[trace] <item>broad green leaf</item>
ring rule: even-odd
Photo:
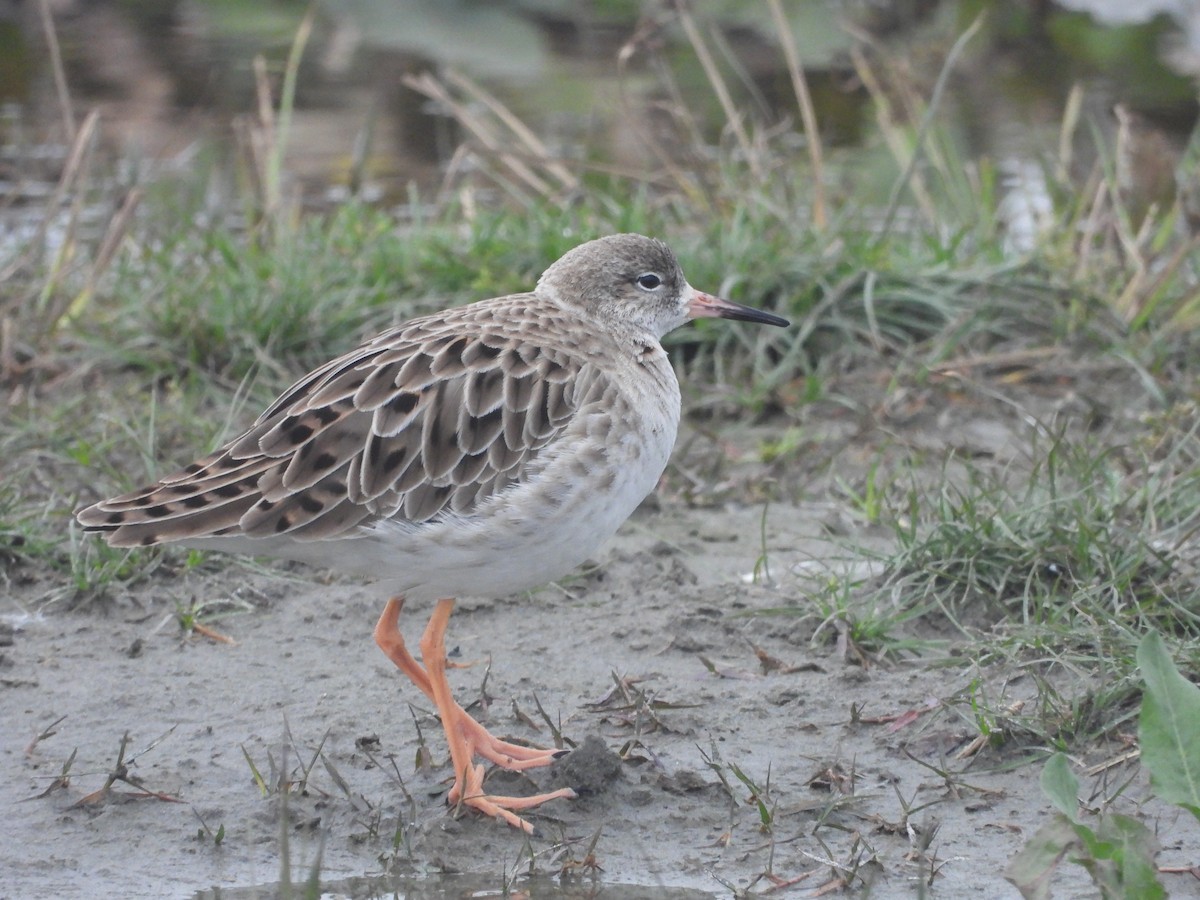
[[[1079,781],[1071,770],[1067,757],[1062,752],[1054,754],[1047,762],[1040,777],[1042,790],[1057,810],[1073,823],[1079,823],[1078,805]]]
[[[1075,830],[1081,842],[1083,851],[1083,860],[1079,861],[1087,867],[1094,861],[1106,861],[1114,858],[1119,851],[1119,846],[1105,840],[1088,826],[1080,823],[1074,823]]]
[[[1097,824],[1098,835],[1084,841],[1083,852],[1071,860],[1085,867],[1099,891],[1102,900],[1161,900],[1167,896],[1158,880],[1154,858],[1158,850],[1158,843],[1146,827],[1136,820],[1120,814],[1109,814],[1099,817]],[[1085,828],[1076,826],[1077,834]]]
[[[1065,816],[1056,815],[1051,822],[1039,829],[1012,859],[1006,869],[1004,877],[1015,886],[1026,900],[1050,900],[1050,881],[1056,868],[1067,852],[1078,845],[1074,827]]]
[[[1200,820],[1200,689],[1183,677],[1173,663],[1160,636],[1152,632],[1141,641],[1137,653],[1137,660],[1146,685],[1139,722],[1139,736],[1142,762],[1150,773],[1152,787],[1161,798],[1186,808]]]
[[[1131,897],[1140,900],[1161,900],[1167,895],[1158,881],[1154,859],[1159,847],[1152,833],[1137,820],[1115,813],[1104,814],[1089,820],[1096,828],[1084,823],[1079,814],[1078,797],[1079,783],[1065,754],[1057,753],[1047,761],[1041,776],[1041,788],[1058,811],[1049,824],[1040,829],[1010,862],[1004,876],[1018,888],[1025,900],[1050,900],[1049,881],[1065,856],[1087,869],[1103,900],[1124,900]]]
[[[1112,858],[1116,865],[1111,869],[1112,883],[1100,883],[1104,896],[1113,900],[1136,898],[1140,900],[1159,900],[1168,896],[1157,878],[1157,869],[1154,860],[1159,848],[1158,841],[1145,825],[1133,818],[1119,814],[1103,816],[1098,826],[1101,837],[1114,847]]]

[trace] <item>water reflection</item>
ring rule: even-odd
[[[713,900],[715,893],[686,888],[597,882],[589,880],[579,882],[542,877],[523,879],[506,889],[493,878],[465,875],[448,875],[439,877],[383,876],[353,878],[320,882],[320,896],[362,900],[399,897],[408,900],[457,900],[461,898],[496,898],[518,896],[536,900],[594,900],[601,897],[625,900]],[[197,892],[193,900],[262,900],[280,895],[279,885],[265,885],[260,887],[214,888]],[[313,896],[305,890],[303,896]]]

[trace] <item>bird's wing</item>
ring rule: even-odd
[[[448,511],[465,515],[496,492],[517,481],[536,458],[561,433],[595,384],[594,372],[565,346],[561,349],[525,341],[512,328],[494,327],[486,317],[464,315],[416,320],[386,333],[310,373],[285,392],[247,431],[216,452],[143,489],[87,507],[77,514],[86,530],[101,532],[113,546],[134,546],[212,537],[264,538],[285,535],[297,541],[336,538],[385,517],[420,524]]]

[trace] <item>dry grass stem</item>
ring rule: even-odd
[[[874,103],[876,122],[882,136],[898,166],[906,171],[916,154],[916,146],[911,146],[896,115],[891,101],[862,50],[858,46],[850,48],[850,56],[856,72]],[[913,198],[927,222],[935,222],[937,217],[936,205],[920,173],[913,171],[908,180],[908,186]]]
[[[625,68],[628,62],[636,54],[636,35],[622,49],[618,56],[618,65],[621,108],[626,119],[636,124],[638,138],[653,155],[661,169],[666,173],[665,181],[690,201],[711,210],[712,203],[706,192],[701,188],[695,173],[680,165],[667,150],[649,125],[640,125],[643,116],[632,100],[626,87]],[[702,140],[695,119],[680,97],[678,87],[667,66],[658,58],[652,58],[650,64],[657,72],[660,82],[672,98],[668,112],[672,115],[672,121],[684,127],[689,135],[688,142],[691,146],[701,146]],[[647,179],[654,177],[643,173],[640,178]]]
[[[553,186],[534,171],[519,154],[509,149],[507,142],[488,122],[476,115],[464,104],[455,99],[445,85],[426,72],[416,76],[405,76],[402,80],[405,85],[437,102],[490,153],[492,157],[504,165],[514,175],[537,194],[548,199],[554,197],[558,192]]]
[[[108,269],[123,239],[127,235],[135,212],[139,205],[143,195],[142,189],[135,187],[126,193],[117,211],[110,220],[88,273],[86,283],[83,289],[70,304],[63,317],[64,321],[70,321],[79,315],[87,306],[95,292],[98,281]]]
[[[533,158],[541,161],[545,170],[559,180],[562,188],[568,192],[573,192],[579,188],[579,179],[564,165],[555,159],[547,147],[525,123],[493,95],[487,92],[475,82],[456,70],[448,70],[445,75],[446,80],[452,85],[487,107],[528,149]]]
[[[38,5],[42,25],[49,53],[56,94],[58,98],[67,144],[73,144],[77,136],[76,122],[56,31],[50,9],[48,0],[40,0]]]
[[[1065,183],[1069,181],[1074,149],[1074,141],[1083,108],[1084,90],[1082,84],[1076,83],[1071,86],[1064,109],[1062,121],[1059,131],[1058,149],[1056,156],[1058,170],[1056,174],[1057,179]]]
[[[982,12],[956,40],[947,55],[934,86],[924,114],[916,131],[913,150],[900,177],[895,183],[884,214],[879,239],[885,238],[899,206],[901,196],[914,176],[923,151],[927,152],[926,139],[940,106],[949,77],[966,46],[982,27],[984,16]]]
[[[68,151],[67,158],[55,189],[46,204],[45,213],[28,245],[27,250],[0,272],[0,284],[4,282],[33,264],[37,255],[44,246],[46,236],[51,225],[57,217],[59,208],[67,196],[72,193],[77,197],[84,193],[80,188],[79,181],[84,161],[93,148],[93,142],[99,122],[99,111],[93,110],[86,117]],[[0,310],[12,302],[11,298],[7,301],[0,301]]]
[[[799,57],[794,36],[783,11],[781,0],[769,0],[768,4],[777,28],[787,67],[797,101],[807,141],[807,147],[812,168],[812,224],[819,231],[823,231],[827,223],[822,142],[810,91]]]
[[[754,177],[761,180],[764,174],[759,154],[755,152],[739,112],[734,103],[727,85],[694,20],[683,4],[677,7],[678,18],[688,40],[694,51],[721,106],[729,126],[732,131],[743,154],[744,159]]]

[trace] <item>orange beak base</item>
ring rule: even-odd
[[[785,327],[789,326],[790,322],[783,318],[761,310],[735,303],[716,296],[697,291],[688,305],[689,318],[717,317]]]

